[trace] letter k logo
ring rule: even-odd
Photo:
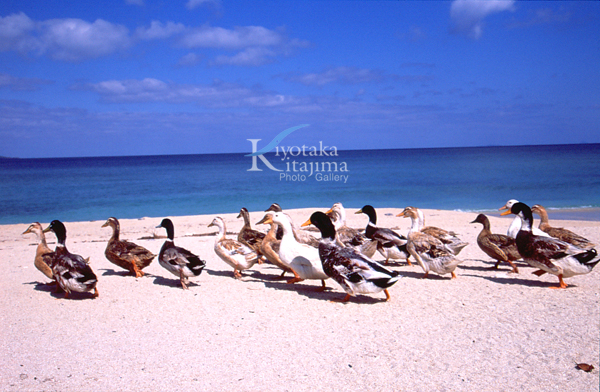
[[[252,156],[252,168],[246,171],[262,171],[262,169],[259,169],[257,165],[257,157],[270,169],[274,171],[284,171],[274,167],[263,155],[271,150],[275,147],[288,135],[298,129],[308,126],[310,124],[305,124],[289,128],[278,134],[268,145],[261,149],[262,150],[257,151],[257,142],[263,139],[248,139],[252,144],[252,153],[244,156]]]

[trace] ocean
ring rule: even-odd
[[[81,221],[104,220],[111,216],[122,219],[131,218],[230,213],[238,212],[242,206],[251,211],[263,211],[276,201],[285,209],[311,207],[327,209],[335,202],[341,202],[348,208],[359,208],[368,203],[377,208],[415,206],[422,208],[494,213],[509,199],[517,199],[530,205],[540,204],[549,209],[550,219],[579,219],[600,220],[600,144],[563,145],[333,151],[293,149],[285,155],[279,150],[255,158],[242,154],[227,154],[31,159],[0,158],[0,224],[48,222],[54,219],[65,221]]]

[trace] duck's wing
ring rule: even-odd
[[[141,246],[131,242],[125,241],[120,241],[114,245],[113,252],[118,256],[127,259],[140,257],[145,258],[150,257],[154,257],[155,255],[147,249]]]
[[[237,241],[230,239],[225,239],[220,241],[220,245],[223,250],[228,254],[232,256],[237,255],[242,255],[246,256],[255,252],[247,246]]]
[[[568,243],[573,245],[577,247],[593,247],[593,244],[587,239],[567,229],[561,228],[550,227],[543,231],[551,236],[560,240]]]
[[[430,235],[420,232],[414,232],[410,234],[410,240],[412,245],[417,253],[426,253],[434,251],[440,251],[444,248],[444,244],[436,238]]]
[[[264,239],[265,235],[265,234],[259,231],[252,229],[246,229],[241,232],[240,233],[238,240],[241,242],[245,242],[250,245],[258,245]]]
[[[392,243],[400,246],[405,244],[407,240],[406,237],[403,236],[390,229],[384,228],[378,228],[373,234],[372,239],[377,241],[381,243],[385,247],[389,247]]]
[[[81,256],[76,254],[67,253],[59,255],[59,256],[52,268],[54,276],[60,275],[63,280],[71,280],[73,279],[85,284],[90,284],[97,280],[97,277],[88,264],[86,259]]]
[[[348,247],[342,248],[335,246],[331,248],[328,258],[331,268],[343,279],[355,284],[364,281],[368,281],[382,288],[388,287],[396,281],[399,273],[391,270],[359,253],[352,248]]]
[[[347,226],[343,226],[335,232],[337,233],[339,239],[342,243],[347,244],[352,243],[352,241],[354,241],[357,236],[360,236],[360,233],[355,229],[351,228]]]

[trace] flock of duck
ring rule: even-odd
[[[324,289],[326,279],[333,278],[347,294],[340,302],[345,302],[357,294],[372,294],[384,292],[387,302],[390,298],[388,290],[402,276],[387,266],[390,259],[403,260],[412,266],[411,258],[417,262],[427,277],[430,271],[440,275],[449,274],[455,279],[455,269],[462,262],[457,256],[468,243],[461,240],[456,233],[436,227],[424,225],[424,215],[420,209],[408,206],[397,216],[411,218],[411,226],[406,237],[390,229],[377,226],[377,215],[373,206],[367,205],[355,213],[367,214],[369,220],[364,232],[346,226],[346,212],[341,203],[336,203],[326,213],[315,211],[302,226],[314,225],[320,232],[320,239],[298,228],[278,204],[272,204],[258,224],[270,225],[267,233],[252,229],[248,209],[242,208],[238,217],[245,221],[236,239],[227,238],[225,221],[217,216],[209,225],[219,229],[213,248],[216,255],[233,268],[235,278],[242,278],[242,272],[265,260],[282,270],[282,278],[287,272],[294,275],[287,282],[291,284],[309,279],[321,281]],[[586,239],[568,230],[550,226],[546,210],[540,205],[529,206],[516,200],[509,200],[500,210],[516,215],[506,235],[491,233],[489,219],[481,213],[473,222],[484,225],[476,240],[481,250],[496,261],[495,268],[502,262],[508,263],[514,273],[519,273],[514,261],[521,259],[538,270],[533,273],[538,276],[547,273],[557,275],[560,288],[567,288],[563,278],[589,273],[599,261],[595,245]],[[89,260],[68,251],[66,247],[66,228],[62,222],[55,220],[45,229],[36,221],[22,234],[35,233],[39,239],[34,264],[45,275],[56,282],[57,290],[63,290],[67,299],[72,292],[92,292],[93,298],[98,296],[97,277],[89,265]],[[189,278],[200,275],[207,264],[200,257],[174,243],[174,225],[170,219],[163,219],[158,228],[166,229],[167,237],[158,254],[158,263],[179,278],[183,290],[188,288]],[[149,265],[157,255],[142,246],[119,239],[120,225],[116,218],[110,217],[102,227],[112,227],[112,235],[107,244],[105,255],[108,260],[138,277],[144,276],[143,269]],[[55,250],[50,250],[43,235],[51,230],[58,240]],[[533,226],[533,212],[542,218],[538,229]],[[386,259],[382,263],[372,260],[377,251]]]

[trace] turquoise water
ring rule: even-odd
[[[295,151],[296,156],[275,156],[272,152],[264,157],[277,171],[271,170],[258,158],[256,168],[262,171],[251,171],[253,158],[237,154],[38,159],[0,159],[0,224],[47,222],[56,219],[67,221],[103,220],[110,216],[121,218],[154,217],[238,212],[242,206],[252,211],[265,209],[275,201],[284,208],[329,207],[338,200],[348,207],[360,207],[369,203],[377,208],[413,205],[423,208],[475,211],[495,211],[509,199],[514,198],[529,204],[541,204],[550,209],[560,209],[550,217],[600,220],[600,144],[576,145],[341,151],[333,156],[311,156]]]

